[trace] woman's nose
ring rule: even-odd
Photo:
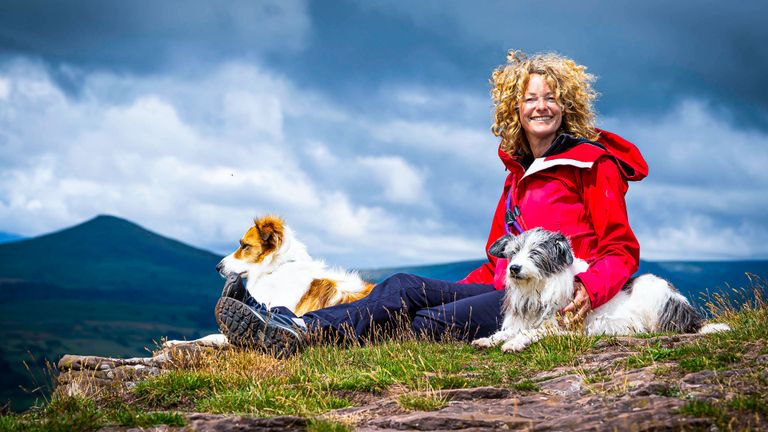
[[[538,98],[536,102],[536,109],[539,110],[545,110],[548,108],[546,99],[544,98]]]

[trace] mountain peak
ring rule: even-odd
[[[77,226],[92,224],[126,224],[134,226],[138,226],[137,224],[127,219],[112,215],[106,214],[100,214],[90,219],[85,221],[80,224],[76,225]]]
[[[186,276],[178,276],[178,272],[191,275],[212,273],[211,284],[215,283],[218,276],[214,268],[220,257],[212,253],[191,246],[148,230],[126,219],[109,215],[99,215],[80,224],[41,236],[17,242],[0,245],[0,276],[49,283],[70,288],[88,287],[95,290],[112,287],[129,287],[134,290],[140,290],[159,285],[177,286],[181,287],[191,283]]]

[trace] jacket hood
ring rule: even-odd
[[[637,147],[632,143],[618,135],[608,131],[596,129],[600,135],[597,142],[603,144],[608,152],[619,162],[619,166],[626,179],[630,181],[639,181],[645,178],[648,174],[649,170],[648,165]]]
[[[580,162],[591,164],[599,158],[607,154],[615,159],[625,179],[629,181],[640,181],[648,175],[648,166],[639,150],[635,145],[618,135],[608,131],[597,129],[600,134],[596,142],[563,134],[558,137],[542,158],[548,162],[555,162],[559,160],[567,160],[581,167]],[[499,157],[507,169],[511,170],[518,166],[522,165],[522,158],[518,156],[510,156],[499,147],[498,152]]]

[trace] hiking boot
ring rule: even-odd
[[[263,304],[252,300],[247,304],[231,297],[221,297],[216,304],[215,313],[220,331],[228,338],[229,342],[237,346],[257,348],[265,351],[277,357],[282,358],[292,355],[304,346],[307,332],[306,328],[302,327],[289,316],[268,308]]]
[[[231,273],[227,276],[222,292],[221,297],[227,297],[236,299],[241,301],[245,301],[248,296],[248,293],[243,283],[242,278],[239,273]]]

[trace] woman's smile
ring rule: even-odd
[[[539,74],[531,74],[527,88],[519,105],[520,118],[521,126],[525,132],[528,143],[533,153],[537,157],[546,150],[556,137],[562,121],[562,109],[558,103],[554,93],[550,88],[545,77]]]

